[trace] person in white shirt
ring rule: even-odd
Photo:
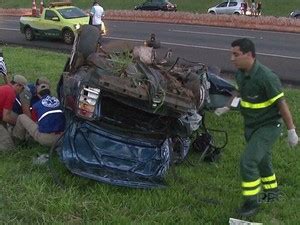
[[[102,8],[99,4],[99,1],[94,1],[93,6],[91,9],[90,14],[90,15],[92,18],[92,25],[98,27],[100,31],[101,30],[102,20],[102,16],[104,16],[104,11],[103,6]]]
[[[0,76],[2,76],[5,84],[8,84],[7,71],[6,65],[4,61],[4,58],[3,53],[1,48],[0,51]]]

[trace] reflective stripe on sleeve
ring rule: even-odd
[[[260,103],[253,103],[247,102],[243,100],[241,100],[241,106],[245,108],[258,109],[265,108],[273,104],[275,101],[284,96],[284,93],[283,92],[274,97],[264,102]]]
[[[46,116],[50,114],[57,113],[63,113],[63,111],[61,110],[51,110],[53,111],[49,111],[43,114],[38,120],[39,122],[41,120]]]
[[[17,99],[19,98],[15,98],[16,102],[21,106],[21,102]]]

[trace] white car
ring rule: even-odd
[[[230,1],[225,1],[215,6],[208,9],[208,13],[213,14],[233,14],[238,15],[243,14],[242,7],[242,3],[244,3],[244,1],[236,0],[232,1],[228,0]]]

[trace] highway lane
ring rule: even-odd
[[[257,58],[262,62],[271,68],[279,75],[281,79],[293,83],[300,83],[299,75],[300,71],[300,47],[299,42],[300,34],[294,33],[286,33],[266,31],[214,27],[156,23],[133,22],[119,21],[105,21],[108,29],[108,34],[104,40],[104,48],[117,42],[128,41],[134,44],[142,44],[144,40],[150,36],[150,33],[155,33],[162,44],[161,54],[171,48],[175,56],[179,56],[194,61],[200,61],[208,65],[220,67],[224,71],[233,72],[234,68],[230,62],[230,44],[234,39],[244,37],[249,38],[255,42],[257,51]],[[71,47],[64,44],[59,41],[47,41],[39,40],[31,42],[26,41],[24,37],[19,30],[19,18],[15,17],[0,17],[0,41],[4,42],[37,47],[52,48],[61,50],[70,51]]]

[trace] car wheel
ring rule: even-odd
[[[213,11],[209,11],[209,14],[215,15],[216,13]]]
[[[86,58],[91,54],[91,53],[96,52],[98,44],[100,44],[101,40],[101,37],[99,29],[97,27],[90,25],[86,25],[82,26],[78,39],[77,44],[77,50],[82,53],[83,57]]]
[[[33,31],[31,27],[27,27],[25,30],[25,32],[24,32],[26,40],[31,41],[34,39],[34,35]]]
[[[74,38],[74,34],[71,30],[67,29],[65,30],[64,30],[62,35],[63,39],[63,40],[65,43],[70,45],[73,44]]]
[[[234,12],[234,15],[240,15],[240,13],[238,12]]]
[[[296,19],[300,19],[300,15],[296,15],[295,17]]]

